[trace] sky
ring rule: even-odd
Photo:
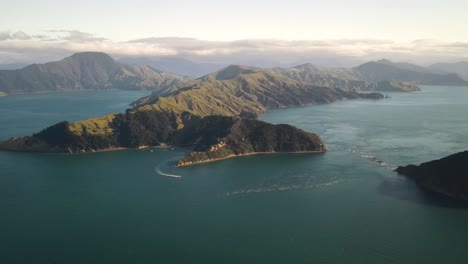
[[[115,57],[134,56],[179,56],[198,61],[218,62],[239,61],[286,61],[290,62],[310,59],[323,60],[328,59],[348,63],[385,57],[395,60],[426,64],[437,61],[455,61],[468,58],[468,29],[467,0],[438,1],[434,0],[354,0],[342,1],[290,0],[286,1],[242,0],[231,1],[201,0],[196,1],[180,0],[163,1],[135,0],[131,1],[115,0],[89,0],[71,1],[43,0],[39,1],[21,0],[9,1],[1,0],[0,19],[0,63],[41,62],[66,56],[78,51],[93,50],[108,52]]]

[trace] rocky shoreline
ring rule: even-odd
[[[184,162],[180,159],[175,167],[185,167],[197,165],[202,164],[219,161],[235,158],[240,157],[250,156],[257,155],[263,155],[284,154],[323,154],[327,151],[325,150],[321,151],[311,151],[291,152],[256,152],[240,154],[235,155],[235,154],[230,155],[222,158],[211,159],[207,160],[203,160],[195,162]]]

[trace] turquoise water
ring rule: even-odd
[[[75,121],[113,113],[121,112],[128,108],[130,103],[142,97],[150,94],[150,91],[133,91],[111,90],[101,90],[97,91],[86,91],[62,93],[47,93],[28,95],[15,95],[4,97],[0,97],[0,140],[4,140],[13,136],[24,135],[29,135],[52,124],[65,120],[70,121]]]
[[[468,259],[468,210],[432,200],[425,196],[411,183],[393,173],[390,168],[398,164],[417,163],[436,158],[468,148],[466,113],[468,113],[468,87],[423,87],[423,92],[391,94],[392,99],[377,101],[345,101],[333,104],[270,111],[261,118],[272,123],[289,123],[323,136],[329,150],[325,155],[272,155],[244,157],[178,169],[171,167],[172,162],[183,156],[182,152],[166,150],[135,150],[77,155],[39,154],[0,152],[0,263],[412,263],[465,263]],[[93,94],[62,104],[58,102],[76,94],[54,94],[55,98],[42,95],[26,96],[24,100],[0,98],[0,138],[38,130],[44,126],[37,119],[41,116],[52,120],[76,119],[125,109],[125,94],[112,92],[100,98]],[[182,175],[180,179],[157,175],[157,168],[168,174]],[[3,113],[13,107],[15,117]],[[53,104],[59,111],[49,116]],[[32,111],[20,111],[22,104]]]

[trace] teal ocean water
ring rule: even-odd
[[[466,263],[468,259],[468,210],[449,203],[435,201],[424,195],[410,182],[392,172],[393,167],[400,164],[419,163],[468,149],[467,87],[422,87],[424,91],[412,93],[391,93],[391,99],[376,101],[357,100],[321,105],[270,111],[262,116],[263,120],[274,123],[288,123],[318,134],[326,141],[329,152],[323,155],[286,154],[244,157],[178,169],[173,167],[172,162],[183,156],[184,152],[165,150],[139,150],[73,155],[0,152],[0,263],[341,263]],[[129,102],[146,94],[132,92],[111,91],[101,92],[28,95],[0,98],[0,139],[31,133],[55,122],[66,119],[73,120],[124,110]],[[157,171],[183,177],[177,178],[162,176]]]

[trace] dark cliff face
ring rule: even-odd
[[[316,152],[320,153],[325,151],[324,143],[317,135],[306,132],[289,125],[274,125],[260,121],[243,119],[235,117],[211,116],[204,118],[199,122],[182,130],[179,136],[179,145],[195,150],[179,161],[178,166],[183,166],[206,162],[241,155],[245,155],[253,153],[308,152]]]
[[[413,180],[422,188],[427,191],[433,192],[454,198],[468,201],[468,151],[464,151],[441,159],[424,163],[418,166],[414,165],[403,166],[396,169],[397,173],[404,175]]]

